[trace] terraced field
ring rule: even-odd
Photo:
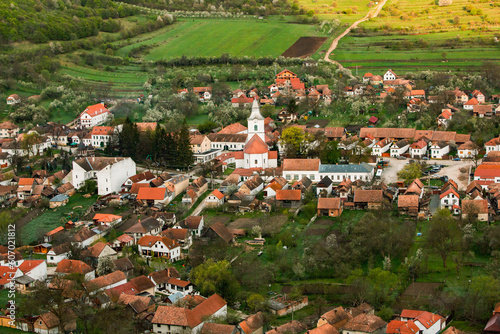
[[[338,19],[342,21],[342,23],[352,23],[366,14],[370,8],[374,5],[376,1],[364,0],[299,0],[299,4],[307,11],[312,9],[320,20],[327,20]]]
[[[142,46],[146,49],[142,55],[144,59],[149,60],[169,59],[182,56],[195,57],[219,56],[225,53],[235,56],[278,57],[300,37],[305,36],[325,36],[325,33],[318,32],[318,25],[311,25],[295,24],[275,19],[269,20],[238,20],[216,19],[192,19],[190,20],[182,20],[165,30],[160,34],[156,33],[136,39],[134,43],[118,50],[117,55],[126,56],[131,50]]]

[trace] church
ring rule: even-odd
[[[269,151],[269,146],[265,143],[266,138],[265,129],[265,118],[261,115],[258,101],[255,99],[253,102],[251,114],[248,119],[248,129],[246,141],[242,151],[234,152],[235,156],[236,168],[242,168],[246,169],[255,168],[273,168],[278,166],[278,151]]]

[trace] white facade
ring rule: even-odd
[[[406,145],[402,147],[398,147],[393,145],[390,150],[390,153],[391,157],[397,157],[407,152],[410,146],[408,143],[407,145]]]
[[[450,149],[449,145],[447,145],[441,148],[441,147],[437,145],[433,145],[432,147],[431,145],[431,158],[438,159],[442,159],[444,155],[448,154],[450,150]]]
[[[452,192],[440,199],[440,207],[443,208],[451,209],[453,206],[454,205],[460,205],[460,199]]]
[[[102,124],[107,121],[110,114],[108,110],[105,107],[103,103],[87,107],[79,116],[80,123],[83,128],[91,128],[98,125]]]
[[[412,148],[410,149],[410,153],[412,158],[418,157],[422,157],[426,154],[427,150],[427,145],[422,148]]]
[[[98,195],[104,195],[112,193],[118,193],[121,189],[122,184],[131,176],[136,175],[136,163],[130,158],[124,158],[122,159],[110,164],[99,170],[95,170],[91,169],[87,171],[74,161],[73,164],[72,183],[76,189],[82,188],[86,180],[93,179],[97,180],[98,191]],[[86,158],[89,159],[102,159],[100,158]]]
[[[459,149],[458,152],[458,157],[462,159],[467,158],[473,158],[478,155],[478,150],[476,149]]]
[[[152,257],[151,253],[152,251],[155,257],[165,257],[169,258],[173,262],[179,260],[181,250],[180,245],[172,249],[168,248],[162,241],[157,241],[150,247],[138,245],[139,254],[145,257]]]
[[[321,179],[319,175],[319,170],[315,171],[309,171],[311,170],[306,171],[300,170],[286,170],[288,171],[283,171],[283,176],[287,181],[292,182],[297,181],[303,178],[303,177],[307,177],[314,183],[318,183]]]
[[[383,80],[385,81],[389,81],[396,80],[396,76],[392,70],[388,70],[384,75]]]
[[[380,141],[372,147],[372,152],[373,154],[378,156],[382,156],[382,154],[386,152],[390,149],[392,142],[388,141],[389,142],[384,142]]]
[[[38,281],[44,281],[47,277],[47,265],[46,261],[43,261],[35,267],[30,269],[29,271],[23,272],[23,274],[28,276]]]
[[[64,259],[68,259],[69,257],[69,250],[68,252],[57,255],[56,255],[52,250],[47,253],[47,263],[49,264],[53,264],[57,265],[58,263]]]

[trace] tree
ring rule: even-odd
[[[247,299],[247,304],[250,309],[254,312],[262,311],[265,307],[266,300],[265,299],[262,295],[258,294],[251,294]]]
[[[97,181],[89,179],[90,180],[85,180],[84,185],[80,188],[80,192],[88,194],[94,194],[97,190]]]
[[[131,121],[129,117],[127,117],[121,131],[118,135],[118,149],[121,156],[126,156],[130,157],[135,161],[137,157],[137,152],[138,144],[140,140],[140,133],[138,129],[136,124]]]
[[[206,262],[198,266],[191,271],[190,280],[195,284],[202,295],[211,295],[215,293],[221,295],[224,299],[232,301],[236,296],[238,288],[238,284],[231,270],[229,261],[223,260],[216,262],[212,259],[208,259]]]
[[[456,221],[452,218],[449,210],[445,209],[440,209],[430,222],[430,227],[425,240],[425,245],[430,252],[438,253],[442,259],[444,268],[446,268],[448,255],[455,250],[458,244],[459,238],[459,229]]]
[[[190,137],[189,132],[186,121],[184,119],[184,123],[177,137],[177,142],[176,146],[177,150],[176,155],[178,159],[178,166],[183,168],[187,168],[193,164],[194,160],[193,153],[191,147]]]
[[[41,142],[41,138],[39,134],[35,132],[28,134],[24,135],[24,136],[21,142],[21,148],[27,151],[28,156],[28,160],[30,160],[31,154],[36,154],[38,150],[36,149],[36,145],[40,143]]]
[[[336,141],[328,141],[323,147],[319,155],[322,163],[325,164],[337,164],[341,157],[341,152],[338,148],[338,142]]]
[[[281,141],[285,147],[286,157],[289,158],[293,158],[297,157],[301,155],[301,149],[306,137],[304,131],[299,128],[295,127],[289,127],[282,131]]]
[[[484,322],[490,317],[491,311],[500,298],[500,291],[498,288],[500,285],[500,281],[491,276],[476,276],[471,279],[467,293],[464,299],[464,314],[467,319],[471,321]]]
[[[412,163],[405,165],[403,169],[398,172],[398,178],[404,180],[405,183],[408,184],[414,180],[421,177],[422,175],[422,169],[420,164],[418,163]]]
[[[96,270],[97,275],[99,276],[103,276],[108,274],[114,271],[114,265],[112,260],[111,257],[107,256],[100,259],[99,258],[98,264]]]

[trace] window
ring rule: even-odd
[[[289,180],[291,179],[290,175],[286,175],[286,179]]]
[[[294,180],[298,180],[298,175],[294,175]]]
[[[314,180],[315,179],[315,175],[313,174],[311,174],[310,177],[311,180]]]
[[[254,131],[258,131],[258,125],[254,125]]]
[[[257,162],[259,161],[255,160],[255,164],[259,163]]]

